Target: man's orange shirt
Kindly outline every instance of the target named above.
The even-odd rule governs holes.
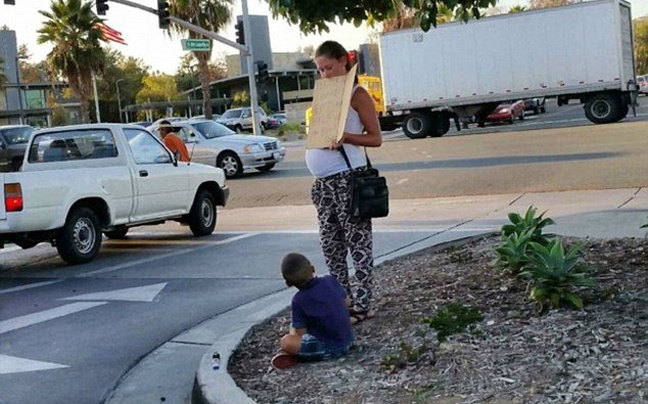
[[[179,160],[183,162],[189,162],[190,159],[188,151],[184,143],[180,137],[172,133],[168,133],[164,138],[163,141],[166,147],[174,153],[179,153]]]

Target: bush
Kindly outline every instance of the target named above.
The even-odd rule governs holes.
[[[473,324],[483,320],[483,318],[478,309],[467,307],[459,303],[451,303],[441,308],[434,317],[421,319],[424,324],[428,324],[437,331],[437,338],[439,342],[444,342],[451,335],[473,328]]]
[[[540,304],[541,310],[557,308],[566,303],[578,309],[583,309],[583,302],[579,295],[573,289],[577,287],[593,287],[597,285],[595,280],[587,276],[588,269],[581,256],[582,246],[578,245],[571,246],[565,251],[560,238],[554,238],[547,246],[532,242],[530,244],[532,252],[529,256],[529,260],[520,275],[530,279],[531,285],[530,298]]]
[[[501,230],[503,236],[509,236],[514,233],[520,235],[525,232],[531,231],[531,236],[530,241],[536,242],[545,245],[549,242],[547,237],[543,235],[543,230],[546,226],[556,224],[551,218],[543,218],[546,211],[536,217],[535,215],[537,210],[534,206],[530,206],[523,217],[516,213],[509,213],[508,217],[511,223],[503,226]]]

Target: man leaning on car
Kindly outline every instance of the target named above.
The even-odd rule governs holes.
[[[159,132],[162,137],[164,143],[167,148],[176,155],[179,161],[186,162],[190,161],[189,153],[184,143],[180,137],[174,133],[173,133],[170,122],[166,121],[160,122]]]

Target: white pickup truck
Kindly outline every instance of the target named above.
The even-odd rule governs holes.
[[[195,237],[213,233],[217,217],[216,205],[225,206],[229,193],[222,169],[200,164],[179,162],[155,135],[138,126],[114,124],[94,124],[51,128],[34,133],[28,145],[20,172],[0,173],[2,184],[0,191],[0,249],[6,243],[13,243],[24,248],[30,248],[43,241],[50,241],[64,260],[70,264],[78,264],[92,261],[100,251],[103,233],[110,238],[124,238],[130,227],[162,223],[168,219],[188,224]]]

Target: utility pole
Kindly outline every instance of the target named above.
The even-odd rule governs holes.
[[[258,97],[254,71],[253,48],[251,38],[251,30],[248,9],[247,0],[242,0],[242,15],[246,46],[247,44],[248,50],[246,56],[246,61],[248,73],[248,77],[250,92],[250,99],[252,115],[253,131],[253,135],[260,135],[261,133],[257,112],[258,110]]]

